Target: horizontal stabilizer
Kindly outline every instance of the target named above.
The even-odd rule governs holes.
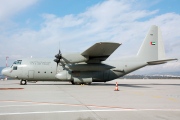
[[[163,64],[169,61],[179,60],[177,59],[164,59],[166,60],[161,60],[146,62],[149,64],[147,65],[152,65]]]

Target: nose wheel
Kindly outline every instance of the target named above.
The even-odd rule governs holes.
[[[20,85],[26,85],[27,84],[27,80],[21,80],[20,83]]]

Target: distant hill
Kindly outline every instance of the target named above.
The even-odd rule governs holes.
[[[120,78],[121,79],[180,79],[180,76],[166,75],[126,75]]]
[[[180,71],[176,71],[178,72],[162,72],[150,73],[146,75],[150,75],[153,76],[156,75],[169,75],[176,76],[180,76]],[[144,73],[144,75],[145,75],[145,74]]]

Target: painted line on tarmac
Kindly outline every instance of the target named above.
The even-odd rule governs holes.
[[[30,103],[27,105],[6,105],[0,106],[1,107],[26,107],[31,106],[29,107],[34,106],[53,105],[58,105],[71,106],[75,106],[80,107],[84,106],[90,108],[97,108],[106,109],[105,112],[107,109],[111,109],[112,111],[116,110],[114,111],[180,111],[180,109],[143,109],[129,108],[114,106],[102,106],[98,105],[82,104],[70,104],[66,103],[50,102],[40,102],[30,101],[26,101],[10,100],[0,100],[0,102],[4,102],[19,103]],[[92,111],[94,110],[89,110]],[[100,110],[103,111],[105,110]]]
[[[167,112],[171,111],[176,112],[174,111],[180,112],[180,109],[119,109],[113,110],[115,109],[111,109],[107,110],[78,110],[62,111],[41,111],[37,112],[39,111],[35,112],[23,112],[7,113],[0,113],[0,116],[7,115],[21,115],[36,114],[45,114],[49,113],[47,114],[60,113],[75,113],[90,112],[119,112],[128,111],[126,112],[131,111],[129,112],[138,111],[162,111]]]
[[[0,106],[0,108],[11,107],[22,107],[35,106],[40,106],[47,105],[51,105],[51,104],[38,104],[34,105],[36,104],[33,104],[29,105],[4,105]],[[52,106],[53,105],[55,104],[52,104]]]
[[[83,106],[90,107],[94,108],[92,107],[97,108],[109,108],[110,110],[110,108],[125,109],[134,109],[132,108],[126,108],[115,106],[103,106],[97,105],[83,104],[71,104],[65,103],[51,102],[39,102],[29,101],[25,101],[11,100],[0,100],[0,102],[5,102],[20,103],[28,103],[38,105],[58,105],[73,106]],[[7,105],[7,107],[11,107],[9,106]],[[4,107],[6,106],[1,106]]]

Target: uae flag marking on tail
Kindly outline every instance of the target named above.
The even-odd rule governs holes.
[[[151,45],[156,45],[156,42],[150,42]]]

